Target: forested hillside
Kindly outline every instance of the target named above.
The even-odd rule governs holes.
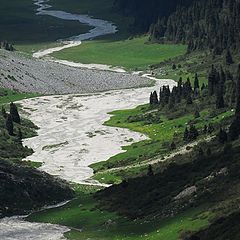
[[[202,1],[196,1],[189,7],[182,6],[177,8],[177,9],[167,20],[164,18],[159,18],[156,24],[152,25],[150,31],[152,40],[163,40],[171,41],[175,43],[180,43],[189,44],[189,51],[205,49],[213,50],[213,53],[217,55],[221,54],[224,50],[230,48],[234,50],[239,49],[240,45],[240,37],[239,33],[240,25],[240,21],[239,17],[240,13],[240,0],[204,0]]]
[[[141,1],[135,0],[115,0],[115,9],[126,15],[130,15],[130,16],[134,17],[134,26],[131,28],[135,31],[148,31],[149,27],[152,23],[156,22],[159,17],[165,17],[167,16],[175,10],[177,5],[181,4],[182,5],[187,5],[193,2],[193,0],[174,0],[170,1],[162,0],[145,0]]]

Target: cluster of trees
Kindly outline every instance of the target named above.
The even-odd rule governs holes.
[[[167,18],[159,17],[158,21],[150,26],[151,39],[152,41],[166,40],[178,43],[188,44],[188,48],[189,52],[196,50],[199,50],[207,48],[212,50],[214,54],[219,55],[231,49],[240,49],[240,34],[239,30],[240,26],[240,0],[203,0],[199,1],[195,0],[190,6],[179,6],[175,12]]]
[[[155,91],[150,94],[150,105],[154,106],[159,105],[163,106],[161,107],[169,106],[169,108],[173,108],[175,104],[179,103],[183,100],[185,100],[187,104],[192,104],[193,102],[193,98],[199,96],[201,90],[202,91],[207,87],[203,84],[200,89],[199,79],[197,74],[195,74],[194,85],[193,87],[192,85],[189,78],[188,78],[186,82],[183,82],[182,78],[179,79],[177,86],[173,86],[172,92],[169,87],[170,86],[164,86],[160,89],[159,98],[157,92]]]
[[[140,0],[142,1],[136,0],[115,0],[114,5],[115,10],[116,10],[120,12],[125,15],[133,17],[134,21],[133,26],[132,26],[134,31],[146,32],[150,29],[149,28],[152,23],[156,22],[159,17],[169,16],[172,11],[176,10],[176,6],[181,3],[185,5],[193,2],[193,0],[170,0],[172,1],[164,0]]]
[[[2,108],[2,115],[5,120],[5,125],[7,130],[9,134],[9,135],[13,136],[14,134],[14,123],[21,124],[21,118],[20,118],[16,104],[12,103],[10,103],[10,111],[8,114],[3,106]],[[18,136],[21,140],[22,138],[22,133],[20,127],[18,130]]]
[[[8,51],[14,51],[14,49],[13,45],[7,42],[8,41],[3,41],[1,42],[0,43],[0,48]]]

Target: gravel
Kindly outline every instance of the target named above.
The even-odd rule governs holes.
[[[88,93],[104,91],[116,89],[133,88],[147,86],[151,84],[153,81],[136,74],[122,73],[81,68],[76,68],[49,61],[39,59],[35,59],[18,52],[9,52],[4,50],[0,50],[0,87],[14,89],[25,92],[37,92],[43,94],[59,94],[82,93]]]

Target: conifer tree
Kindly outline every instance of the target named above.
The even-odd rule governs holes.
[[[20,118],[17,107],[14,103],[11,103],[10,106],[10,114],[12,118],[13,122],[20,124],[21,121]]]
[[[195,92],[199,90],[200,87],[199,84],[198,74],[196,72],[194,82],[194,90]]]
[[[6,119],[6,128],[9,134],[9,135],[13,136],[14,135],[13,132],[13,122],[12,117],[9,113]]]
[[[183,140],[186,141],[188,140],[189,132],[188,128],[186,126],[184,133]]]

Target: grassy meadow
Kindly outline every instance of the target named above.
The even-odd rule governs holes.
[[[67,226],[72,230],[64,235],[70,240],[85,240],[89,239],[102,240],[136,240],[140,238],[148,240],[176,240],[184,231],[192,231],[200,229],[208,225],[212,215],[206,212],[204,208],[191,209],[174,217],[160,221],[149,219],[140,220],[140,219],[131,220],[123,216],[118,215],[115,213],[100,209],[97,201],[93,197],[92,193],[98,190],[94,187],[82,186],[74,186],[77,193],[77,197],[65,206],[59,208],[47,210],[32,214],[28,219],[32,221],[52,223]]]
[[[182,55],[186,52],[186,46],[182,45],[162,44],[148,44],[147,41],[148,41],[147,37],[137,37],[137,38],[122,40],[123,39],[111,41],[107,39],[101,40],[85,41],[82,45],[70,49],[66,49],[60,52],[54,53],[53,56],[60,59],[68,60],[76,62],[87,63],[98,63],[110,65],[123,67],[129,70],[143,70],[149,67],[149,66],[177,56]]]
[[[195,125],[200,132],[206,124],[211,124],[216,125],[230,118],[234,113],[230,111],[224,111],[217,113],[212,112],[210,108],[208,110],[207,108],[200,112],[200,118],[195,119],[194,114],[190,113],[185,114],[182,116],[171,119],[167,116],[165,111],[157,113],[160,117],[160,123],[149,123],[143,120],[141,120],[134,122],[129,122],[129,117],[147,115],[151,110],[147,104],[136,108],[135,109],[115,111],[110,113],[112,116],[110,120],[105,123],[105,125],[114,127],[127,128],[133,131],[142,133],[147,135],[151,139],[139,142],[126,147],[123,146],[124,152],[114,156],[104,162],[97,163],[90,166],[95,170],[95,174],[94,178],[105,183],[120,183],[123,179],[127,179],[131,177],[147,173],[148,166],[147,161],[157,156],[159,159],[163,158],[171,152],[170,145],[173,140],[177,145],[178,148],[186,143],[183,140],[183,133],[186,127],[190,122],[195,124]],[[130,166],[128,170],[122,170],[108,171],[108,169],[121,167],[124,166]],[[145,167],[136,167],[139,162],[140,163],[147,162]],[[132,164],[136,165],[133,169],[131,167]]]

